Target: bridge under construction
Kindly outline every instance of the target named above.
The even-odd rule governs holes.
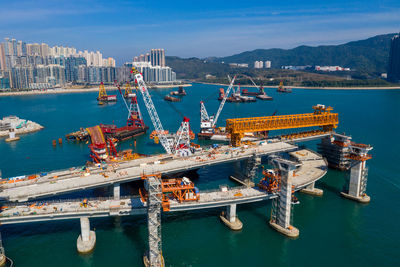
[[[176,134],[173,138],[166,136],[140,73],[133,72],[156,131],[158,138],[167,153],[138,159],[120,160],[109,155],[105,163],[100,163],[95,166],[74,167],[67,170],[3,179],[0,188],[0,198],[5,199],[0,216],[0,224],[11,224],[72,219],[80,219],[81,232],[77,240],[77,250],[82,253],[88,253],[93,250],[96,242],[96,232],[90,229],[89,218],[110,216],[147,215],[148,239],[148,250],[142,260],[146,266],[165,266],[162,250],[161,213],[225,207],[220,216],[221,221],[232,230],[240,230],[243,226],[236,211],[238,204],[272,200],[270,227],[290,238],[296,238],[300,231],[292,225],[292,204],[295,200],[294,192],[298,191],[314,195],[322,195],[323,191],[315,187],[315,183],[325,175],[329,166],[349,171],[342,194],[346,198],[365,203],[371,201],[366,192],[368,170],[365,162],[372,157],[367,153],[373,148],[368,145],[354,143],[349,136],[339,134],[334,131],[339,122],[337,113],[332,113],[332,108],[321,105],[314,106],[313,113],[252,118],[230,119],[226,120],[226,129],[231,141],[229,145],[206,147],[193,146],[190,142],[189,133],[189,120],[185,118]],[[200,190],[187,178],[165,179],[165,175],[171,176],[191,170],[232,162],[242,162],[244,166],[240,175],[231,178],[242,185],[234,187],[222,186],[214,190]],[[89,198],[70,200],[46,200],[46,198],[77,191],[100,187],[109,187],[111,193],[109,198]],[[144,185],[139,195],[121,196],[120,184],[143,179]],[[264,177],[257,185],[256,176],[263,156],[274,169],[263,171]],[[297,143],[302,143],[311,140],[321,140],[318,149],[319,153],[299,147]],[[246,133],[263,133],[264,139],[251,142],[241,140]],[[280,134],[279,136],[266,138],[271,130],[303,129],[299,132]],[[106,143],[103,135],[95,138],[100,145]],[[93,136],[102,133],[99,129],[88,129]],[[0,263],[5,258],[4,249],[0,248]]]

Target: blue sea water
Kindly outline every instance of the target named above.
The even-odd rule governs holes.
[[[371,204],[364,205],[341,198],[339,194],[344,182],[345,173],[331,170],[316,186],[324,190],[323,198],[299,194],[300,205],[294,207],[294,224],[300,231],[300,237],[295,240],[288,239],[272,230],[268,225],[270,214],[270,202],[265,202],[238,206],[238,215],[244,226],[240,232],[232,232],[219,222],[220,209],[164,214],[162,226],[163,252],[167,266],[339,266],[400,266],[400,229],[397,224],[400,218],[400,153],[400,90],[306,90],[294,89],[292,94],[278,94],[272,89],[267,89],[267,94],[273,96],[275,100],[241,104],[226,103],[218,124],[223,127],[227,118],[271,115],[275,111],[279,114],[310,113],[314,104],[331,105],[339,115],[339,126],[337,131],[352,135],[354,141],[371,144],[374,148],[371,152],[374,158],[368,161],[369,175],[367,192],[371,197]],[[115,123],[122,126],[126,122],[127,111],[120,98],[114,105],[97,106],[96,92],[32,96],[0,97],[0,116],[14,115],[37,122],[46,127],[42,131],[22,136],[20,142],[8,143],[0,139],[0,168],[4,177],[33,173],[82,165],[88,160],[89,151],[87,145],[64,141],[63,145],[53,148],[52,141],[80,128],[105,123]],[[91,226],[96,229],[97,243],[93,253],[84,257],[76,252],[76,239],[80,231],[79,220],[73,220],[1,226],[0,230],[7,255],[14,260],[15,266],[142,266],[142,256],[147,246],[146,218],[141,216],[91,219]],[[216,99],[219,87],[214,85],[195,84],[185,90],[189,93],[181,102],[173,103],[166,102],[162,99],[171,89],[150,90],[164,127],[171,131],[177,131],[183,115],[191,118],[191,127],[197,133],[199,129],[199,101],[204,100],[209,113],[216,113],[219,103]],[[234,172],[233,163],[220,166],[200,169],[195,180],[200,189],[215,188],[220,184],[229,184],[228,176]],[[121,144],[121,148],[131,148],[140,153],[162,153],[162,148],[149,139],[148,134],[136,138],[138,146],[134,147],[132,140]],[[146,124],[152,127],[143,103],[139,100]],[[315,148],[315,141],[306,145]],[[97,192],[85,192],[92,195]]]

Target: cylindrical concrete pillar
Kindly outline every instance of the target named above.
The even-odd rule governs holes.
[[[87,242],[85,241],[89,241],[90,235],[90,223],[88,218],[86,217],[81,217],[80,220],[81,229],[81,233],[82,241]]]
[[[113,198],[118,200],[119,198],[120,200],[120,183],[116,183],[114,184],[113,185]]]
[[[232,204],[228,206],[227,207],[227,211],[226,215],[227,214],[226,218],[232,223],[234,223],[236,220],[236,204]]]
[[[90,230],[90,223],[88,218],[86,217],[81,217],[80,219],[81,233],[78,237],[77,242],[77,248],[78,252],[83,253],[88,253],[92,251],[93,250],[96,243],[96,236],[95,232]]]

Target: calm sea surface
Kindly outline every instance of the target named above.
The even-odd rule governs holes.
[[[270,214],[270,202],[241,205],[237,208],[238,215],[244,226],[242,231],[232,232],[218,220],[219,209],[163,215],[162,230],[163,252],[167,266],[400,266],[400,144],[400,90],[295,90],[290,94],[278,94],[272,89],[267,89],[267,93],[274,97],[273,101],[240,104],[226,103],[218,124],[223,127],[227,118],[271,115],[276,109],[278,114],[312,113],[312,105],[323,104],[332,106],[339,115],[340,122],[337,131],[352,135],[354,141],[373,145],[373,159],[368,161],[369,175],[367,192],[371,197],[371,204],[362,205],[340,197],[339,193],[343,185],[345,173],[332,170],[316,185],[325,191],[322,198],[298,194],[301,204],[294,207],[294,224],[300,231],[300,237],[295,240],[288,239],[272,230],[268,225]],[[4,177],[33,173],[82,165],[88,160],[89,151],[87,145],[65,142],[62,146],[52,147],[51,141],[80,128],[105,123],[115,123],[121,126],[126,122],[127,111],[120,98],[115,105],[97,106],[96,92],[84,93],[32,96],[0,97],[0,116],[14,115],[40,123],[46,128],[39,132],[22,136],[20,142],[8,143],[0,139],[0,168]],[[79,220],[73,220],[1,226],[0,230],[7,256],[13,259],[16,266],[142,266],[142,256],[147,246],[147,234],[146,219],[143,215],[130,217],[90,219],[91,227],[96,229],[97,243],[94,252],[87,256],[79,255],[76,250],[76,239],[80,232]],[[216,99],[219,86],[195,84],[187,89],[188,94],[180,103],[167,103],[161,98],[172,90],[152,90],[151,94],[164,127],[176,132],[184,114],[191,119],[191,127],[197,133],[199,129],[199,100],[205,100],[209,114],[216,113],[219,103]],[[217,188],[219,184],[232,184],[227,178],[234,172],[233,163],[198,170],[198,177],[193,178],[200,189]],[[129,141],[122,144],[122,148],[134,148],[138,153],[163,153],[161,145],[154,145],[148,134],[137,138],[137,148]],[[66,196],[71,197],[102,194],[102,189]],[[152,127],[140,95],[140,105],[147,125]],[[128,194],[133,186],[124,186],[123,193]],[[315,149],[315,141],[305,144]]]

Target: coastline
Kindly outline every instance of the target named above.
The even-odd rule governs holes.
[[[382,87],[315,87],[295,86],[288,86],[286,87],[291,87],[293,89],[302,89],[321,90],[400,90],[400,84],[399,86],[387,87],[388,86]],[[215,83],[197,82],[193,82],[196,83],[205,84],[223,86],[229,86],[229,84]],[[262,86],[265,88],[276,88],[279,86]],[[251,85],[243,85],[243,87],[255,87],[257,86]]]
[[[49,89],[45,91],[32,91],[10,92],[0,92],[0,97],[3,96],[12,96],[33,95],[37,95],[58,94],[81,93],[88,92],[98,92],[100,88],[96,87],[92,87],[94,88],[76,88],[78,89],[67,88]],[[165,85],[149,86],[149,89],[156,89],[161,88],[159,89],[172,88],[176,88],[180,86],[185,87],[189,87],[193,85],[191,84],[184,84],[180,85]],[[106,87],[104,88],[108,91],[112,91],[119,90],[115,87]],[[124,90],[124,87],[120,89]]]

